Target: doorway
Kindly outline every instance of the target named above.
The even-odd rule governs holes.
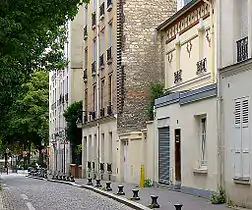
[[[124,155],[123,153],[124,159],[124,182],[127,182],[128,174],[128,140],[126,140],[123,142],[124,146]]]
[[[175,178],[176,182],[181,182],[181,129],[175,129]]]

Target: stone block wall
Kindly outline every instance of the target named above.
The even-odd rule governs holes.
[[[122,102],[122,109],[118,116],[118,133],[124,133],[142,129],[146,127],[146,123],[147,118],[146,114],[148,99],[149,86],[151,82],[164,82],[164,64],[162,55],[164,45],[161,44],[164,38],[162,34],[157,34],[156,27],[171,16],[176,12],[176,0],[127,0],[121,1],[117,1],[122,4],[121,25],[121,67],[116,70],[120,71],[117,89],[118,93],[123,93],[120,103],[116,103],[119,107]]]

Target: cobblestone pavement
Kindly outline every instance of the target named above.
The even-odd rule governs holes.
[[[2,188],[1,195],[4,209],[13,210],[53,210],[73,210],[85,209],[92,210],[128,210],[132,209],[120,203],[91,191],[84,189],[74,187],[57,183],[54,183],[31,179],[27,178],[23,175],[15,175],[12,174],[8,175],[2,175]]]

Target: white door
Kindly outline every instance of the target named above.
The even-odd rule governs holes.
[[[128,172],[128,141],[124,141],[124,181],[127,182]]]

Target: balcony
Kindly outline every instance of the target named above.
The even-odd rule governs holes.
[[[100,163],[100,171],[104,172],[104,163]]]
[[[101,118],[105,116],[105,108],[101,108],[100,111],[100,116]]]
[[[111,64],[112,62],[112,46],[108,48],[107,51],[107,64]]]
[[[198,64],[195,65],[197,65],[197,69],[196,74],[198,75],[206,72],[207,70],[207,59],[205,58],[200,61],[196,63]]]
[[[107,115],[110,115],[108,116],[112,115],[112,105],[108,105],[110,106],[107,106]]]
[[[248,37],[244,37],[246,38],[241,39],[236,42],[237,44],[237,62],[241,62],[247,60],[248,58]]]
[[[113,6],[112,1],[113,0],[107,0],[107,10],[109,13],[112,9],[112,4]]]
[[[92,68],[91,66],[92,70],[92,75],[95,76],[96,74],[96,62],[95,60],[92,64]]]
[[[174,72],[174,84],[176,84],[180,82],[182,82],[182,70],[177,70],[179,71]]]
[[[94,11],[92,14],[92,29],[95,29],[96,27],[96,14]]]
[[[107,172],[112,172],[112,164],[107,163]]]
[[[104,61],[104,54],[100,55],[99,59],[99,63],[100,69],[104,69],[104,64],[105,66]]]
[[[83,72],[83,80],[85,84],[87,81],[87,70],[86,68]]]
[[[105,2],[103,2],[100,6],[100,20],[102,20],[104,18],[105,14]]]
[[[88,36],[87,29],[87,24],[84,28],[84,40],[86,40]]]

